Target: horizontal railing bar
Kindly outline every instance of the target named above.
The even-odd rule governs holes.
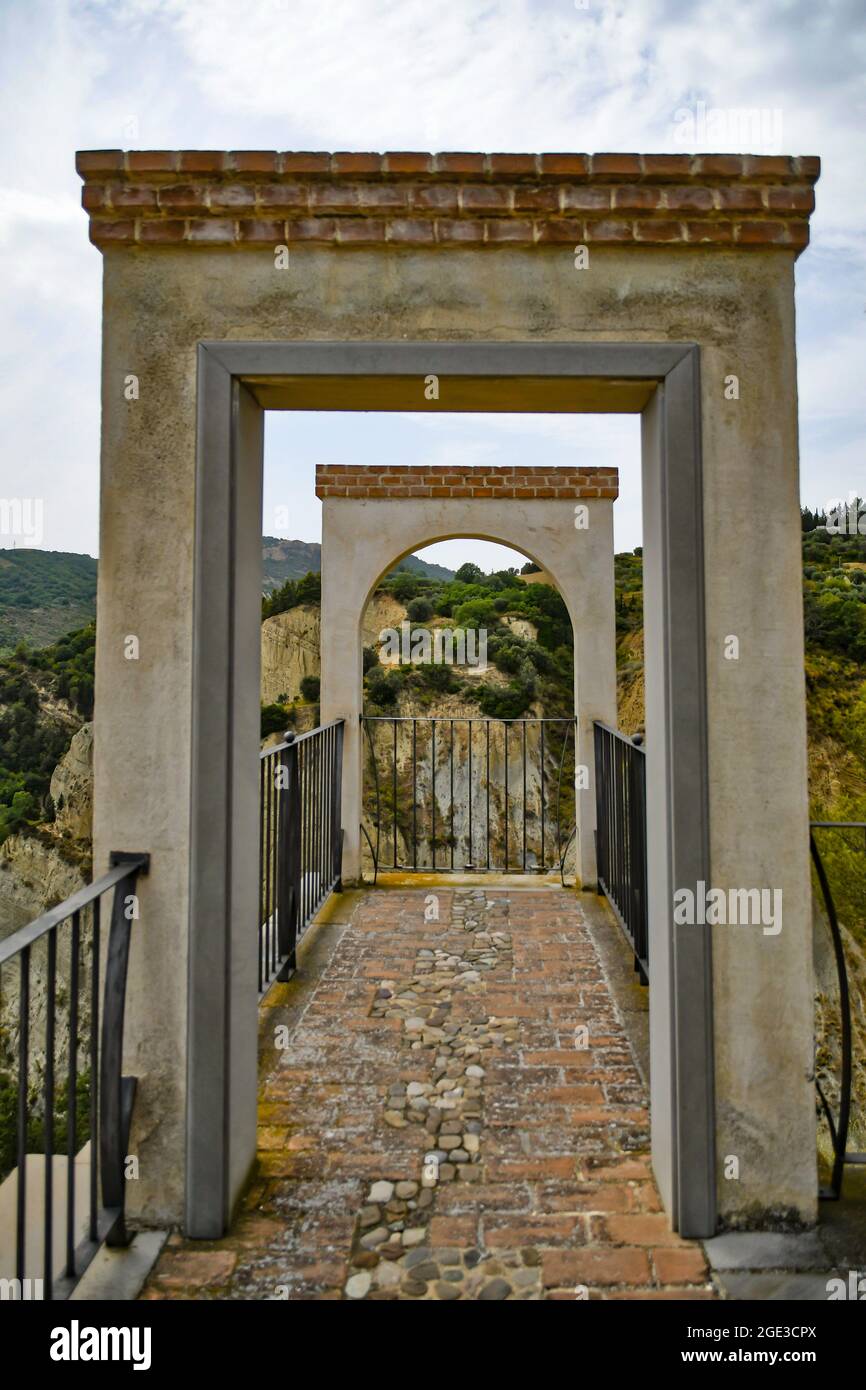
[[[811,821],[809,825],[813,828],[850,828],[866,830],[866,822],[848,821]]]
[[[576,722],[576,717],[512,718],[513,719],[464,716],[373,716],[361,714],[360,719],[367,722],[404,723],[430,722],[437,723],[518,724],[543,724],[560,723],[571,724]]]
[[[97,881],[82,888],[58,905],[6,938],[0,945],[0,965],[4,964],[20,951],[85,907],[146,863],[146,855],[137,854],[119,862]]]
[[[640,753],[645,754],[645,746],[641,743],[634,743],[633,737],[622,732],[607,725],[601,721],[595,720],[593,723],[595,728],[601,729],[622,743]]]
[[[312,729],[298,735],[291,741],[285,741],[267,748],[260,751],[260,761],[282,751],[291,746],[299,744],[345,723],[345,718],[338,718],[326,724],[317,726]]]

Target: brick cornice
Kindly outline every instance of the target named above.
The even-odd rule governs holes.
[[[551,468],[527,466],[509,466],[491,467],[483,465],[464,467],[385,466],[381,468],[350,465],[316,465],[316,495],[323,499],[384,499],[403,500],[413,498],[486,498],[524,500],[535,498],[577,500],[617,499],[618,495],[618,471],[614,468]]]
[[[79,151],[75,164],[84,182],[82,202],[90,217],[90,238],[97,246],[231,246],[251,248],[327,243],[345,247],[377,245],[448,247],[604,244],[693,248],[784,249],[798,253],[808,244],[808,224],[821,162],[815,157],[728,155],[389,153],[324,153],[249,151],[107,151]]]

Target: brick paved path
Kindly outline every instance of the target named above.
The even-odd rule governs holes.
[[[670,1234],[649,1169],[647,1099],[575,895],[552,889],[481,888],[428,891],[377,890],[362,896],[304,1011],[286,1038],[260,1095],[259,1167],[231,1235],[206,1244],[172,1237],[142,1296],[149,1298],[498,1300],[528,1299],[712,1297],[701,1247]]]

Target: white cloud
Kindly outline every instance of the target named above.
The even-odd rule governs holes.
[[[74,149],[134,144],[151,147],[595,150],[675,149],[676,113],[684,105],[781,110],[786,151],[823,156],[811,250],[798,264],[804,496],[823,491],[825,477],[851,471],[863,451],[862,364],[866,199],[860,135],[866,66],[866,21],[861,0],[789,0],[774,6],[712,0],[590,0],[585,11],[569,0],[461,0],[457,5],[432,5],[425,0],[251,0],[240,11],[235,0],[7,0],[0,13],[0,73],[5,121],[0,160],[0,303],[9,329],[0,350],[0,403],[4,422],[0,490],[7,495],[20,475],[44,480],[57,526],[46,543],[74,549],[95,547],[98,469],[100,257],[88,243]],[[633,422],[566,417],[496,416],[442,423],[432,416],[424,459],[534,457],[538,451],[563,461],[574,454],[634,469]],[[618,532],[637,526],[631,482],[617,506]],[[130,118],[138,123],[138,137],[124,133]],[[300,512],[314,526],[315,507]]]

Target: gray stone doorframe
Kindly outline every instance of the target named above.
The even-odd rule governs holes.
[[[418,384],[431,374],[440,377],[440,409],[641,412],[642,422],[650,948],[652,971],[650,1024],[653,1165],[672,1224],[685,1236],[710,1236],[716,1229],[712,998],[710,927],[672,925],[673,890],[710,881],[709,850],[699,349],[692,343],[561,342],[202,342],[198,350],[193,646],[186,1228],[191,1236],[221,1235],[255,1153],[256,994],[248,977],[253,964],[249,933],[257,899],[258,694],[261,486],[264,409],[417,409],[424,396]]]

